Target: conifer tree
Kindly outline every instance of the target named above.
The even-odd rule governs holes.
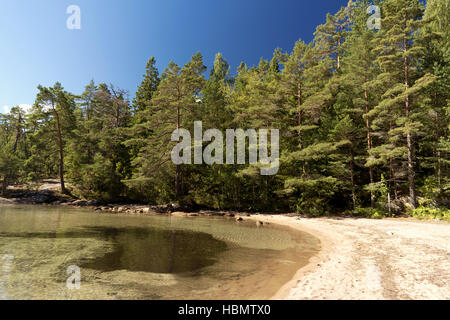
[[[179,200],[183,192],[183,170],[182,165],[176,165],[174,175],[171,169],[170,163],[171,159],[171,151],[175,145],[171,140],[171,136],[174,130],[183,128],[192,130],[193,122],[193,114],[200,101],[200,93],[204,85],[204,78],[203,74],[206,68],[203,64],[202,54],[198,53],[191,57],[191,61],[181,68],[173,62],[170,63],[167,69],[163,72],[158,89],[152,99],[149,107],[152,111],[152,115],[145,124],[146,128],[151,128],[152,133],[148,140],[147,144],[140,149],[139,155],[133,162],[136,167],[134,177],[127,183],[134,184],[144,183],[163,173],[174,177],[175,185],[175,198]],[[165,189],[165,193],[170,195],[170,190]]]
[[[53,140],[56,142],[58,151],[58,171],[61,187],[61,193],[66,194],[68,192],[65,186],[64,173],[64,160],[65,150],[64,152],[65,141],[67,137],[73,129],[75,124],[74,114],[73,114],[75,106],[74,99],[72,95],[65,91],[61,84],[57,82],[53,87],[48,87],[38,86],[39,93],[37,95],[34,109],[34,113],[44,122],[39,126],[44,126],[48,125],[53,126],[54,133]]]
[[[158,70],[156,66],[156,59],[152,56],[147,63],[146,68],[146,72],[141,83],[138,87],[135,97],[133,101],[134,111],[139,112],[144,111],[148,107],[151,100],[153,96],[157,89],[160,82],[159,74]]]
[[[352,22],[352,29],[349,33],[344,46],[344,54],[342,72],[339,78],[339,82],[344,89],[347,97],[347,114],[353,119],[355,127],[359,128],[357,129],[352,137],[353,144],[358,144],[354,147],[354,151],[365,147],[360,143],[364,138],[365,134],[366,143],[365,146],[366,152],[356,155],[355,161],[360,160],[361,164],[366,164],[368,168],[370,200],[371,207],[373,208],[375,204],[374,188],[375,178],[375,169],[370,161],[371,153],[374,143],[374,139],[372,129],[372,120],[369,113],[376,104],[379,94],[375,89],[374,81],[376,77],[380,72],[376,63],[375,63],[377,56],[374,51],[374,40],[377,36],[377,33],[367,28],[367,9],[370,4],[368,0],[362,0],[355,3],[352,7],[350,14]],[[361,122],[364,124],[362,129]],[[364,183],[363,179],[360,183]]]
[[[426,8],[423,18],[426,22],[421,29],[419,35],[420,44],[424,47],[421,58],[421,62],[424,71],[434,75],[437,80],[426,89],[426,94],[428,98],[424,106],[428,109],[427,115],[423,118],[425,124],[424,133],[420,136],[418,155],[421,160],[421,165],[425,170],[434,169],[434,174],[423,178],[425,190],[433,190],[429,196],[435,196],[443,191],[448,184],[448,166],[445,159],[448,157],[448,152],[442,143],[445,139],[448,132],[448,112],[450,97],[450,28],[448,27],[450,22],[450,5],[448,1],[444,0],[428,0]]]
[[[393,157],[405,162],[409,193],[409,203],[412,208],[417,207],[415,178],[416,174],[415,139],[421,124],[418,120],[420,116],[419,101],[419,93],[434,80],[429,74],[421,75],[416,68],[418,58],[422,48],[416,40],[417,32],[422,24],[423,7],[419,0],[385,0],[382,7],[383,17],[379,40],[375,49],[379,54],[378,61],[384,72],[379,76],[379,80],[390,85],[384,89],[383,99],[376,108],[377,112],[388,113],[392,116],[393,127],[389,131],[389,140],[392,147],[391,151]]]

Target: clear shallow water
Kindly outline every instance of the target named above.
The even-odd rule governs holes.
[[[91,211],[63,208],[28,206],[0,206],[0,299],[268,299],[285,283],[290,280],[298,269],[307,263],[309,258],[319,250],[320,244],[317,239],[307,234],[273,226],[257,227],[254,222],[237,223],[231,219],[203,217],[189,218],[158,216],[132,216],[95,213]],[[81,289],[69,290],[66,285],[68,267],[73,265],[79,266],[81,270]]]

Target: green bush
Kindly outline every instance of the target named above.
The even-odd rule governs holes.
[[[422,219],[433,219],[446,220],[450,221],[450,210],[448,209],[441,209],[425,207],[420,207],[416,209],[411,211],[411,216],[415,218]]]
[[[358,207],[350,213],[351,216],[368,218],[377,219],[381,219],[387,217],[388,217],[388,213],[379,209],[373,208],[366,208]]]

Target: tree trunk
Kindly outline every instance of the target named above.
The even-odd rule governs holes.
[[[365,107],[366,119],[367,140],[368,150],[368,154],[370,154],[370,151],[372,147],[372,141],[370,125],[370,121],[367,115],[369,111],[368,106],[369,101],[367,89],[365,89],[364,92],[365,99],[366,103]],[[374,183],[373,170],[373,169],[370,165],[369,170],[370,183],[371,185],[370,192],[371,208],[375,207],[374,206],[374,196],[372,188]]]
[[[13,149],[14,153],[16,153],[19,140],[21,135],[21,131],[20,127],[22,120],[22,116],[19,112],[19,118],[18,118],[15,130],[15,137]]]
[[[411,133],[408,129],[407,136],[408,163],[408,175],[410,204],[414,210],[416,207],[416,201],[415,180],[414,157],[413,142],[413,138]],[[406,56],[407,50],[407,41],[406,34],[403,40],[405,58],[404,56],[404,70],[405,86],[405,90],[409,90],[409,78],[408,57]],[[406,95],[405,102],[405,108],[406,118],[409,119],[410,109],[410,99],[409,95]]]
[[[340,48],[341,46],[341,40],[338,40],[337,43],[337,49],[336,53],[337,57],[337,70],[340,70],[341,66]]]
[[[302,88],[301,81],[298,81],[297,90],[297,106],[299,109],[298,114],[298,118],[299,134],[298,132],[299,138],[299,149],[302,150],[303,148],[302,134],[301,127],[303,123],[303,110],[300,110],[300,108],[302,104]]]
[[[7,184],[8,186],[7,178],[5,175],[2,182],[2,186],[1,191],[2,191],[2,195],[5,195],[7,191]]]
[[[298,115],[298,122],[299,130],[298,134],[299,138],[299,151],[303,150],[303,136],[302,132],[301,127],[303,123],[303,117],[304,115],[303,110],[300,110],[302,103],[302,83],[299,79],[297,86],[297,107],[299,108]],[[306,171],[305,164],[306,163],[302,162],[302,169],[303,175],[306,175]]]
[[[395,171],[392,158],[389,162],[391,180],[392,180],[394,187],[394,199],[397,200],[398,200],[398,188],[399,190],[398,182],[395,175]]]
[[[59,175],[61,187],[61,193],[63,194],[67,194],[67,191],[65,187],[64,174],[64,156],[63,145],[62,132],[60,120],[58,112],[55,109],[53,104],[53,112],[55,116],[57,128],[58,141],[59,153]]]
[[[354,158],[353,149],[350,145],[350,157],[351,155],[350,162],[351,181],[351,186],[352,186],[351,190],[352,192],[352,196],[353,210],[357,209],[356,208],[356,197],[355,190],[354,171]]]
[[[389,181],[391,181],[393,182],[394,190],[394,199],[397,200],[398,200],[398,183],[396,179],[394,166],[392,158],[389,158],[389,167],[390,177]],[[390,119],[389,122],[389,128],[388,132],[391,132],[392,130],[392,119]],[[390,106],[388,109],[388,114],[391,114],[392,111]]]
[[[181,170],[181,166],[180,165],[176,165],[175,184],[175,191],[177,200],[179,200],[180,194],[181,196],[180,187]],[[180,107],[178,104],[177,109],[177,130],[181,129],[180,128],[180,124],[181,116]]]
[[[441,152],[437,147],[435,152],[436,152],[437,163],[436,164],[437,168],[436,169],[438,185],[439,190],[442,191],[441,180]],[[436,141],[437,145],[438,147],[439,146],[440,140],[440,131],[439,118],[439,114],[438,110],[436,110],[435,121],[436,137]],[[435,91],[434,97],[435,105],[437,105],[437,94]]]

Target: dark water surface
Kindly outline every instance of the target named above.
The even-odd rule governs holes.
[[[132,216],[94,213],[90,211],[64,208],[29,206],[0,206],[0,299],[262,299],[269,298],[303,266],[320,248],[319,241],[307,234],[276,227],[257,227],[253,222],[241,223],[221,218],[198,217],[193,219],[162,216]],[[69,275],[66,269],[72,265],[81,269],[81,286],[79,290],[69,290],[66,284]]]

